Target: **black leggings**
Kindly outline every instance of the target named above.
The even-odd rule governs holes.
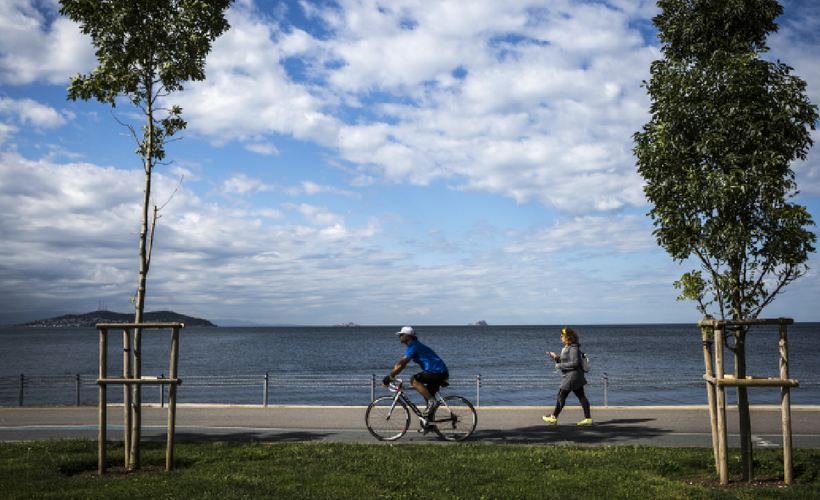
[[[557,418],[565,405],[566,398],[571,391],[578,397],[584,412],[584,417],[587,419],[591,418],[590,409],[590,405],[584,393],[583,387],[582,387],[573,391],[567,390],[559,389],[558,397],[556,406],[552,415]]]

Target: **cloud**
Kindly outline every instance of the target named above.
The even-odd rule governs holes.
[[[564,251],[584,251],[595,250],[603,252],[634,253],[655,249],[657,245],[647,224],[646,218],[642,216],[620,216],[598,217],[585,216],[568,219],[559,219],[549,228],[521,235],[514,244],[504,248],[508,252],[518,252],[554,254]]]
[[[327,207],[322,207],[306,204],[297,205],[292,203],[285,203],[281,206],[289,210],[298,212],[304,216],[308,221],[315,225],[326,226],[333,226],[335,227],[325,234],[337,233],[342,230],[342,224],[344,221],[345,217],[341,215],[332,213]]]
[[[498,194],[525,203],[533,200],[569,213],[589,213],[645,204],[631,153],[631,135],[645,120],[649,102],[640,87],[657,52],[633,23],[654,12],[648,1],[623,5],[527,2],[516,3],[447,1],[430,3],[394,2],[389,7],[373,2],[344,1],[333,7],[300,3],[307,16],[325,27],[322,37],[288,24],[284,17],[258,18],[252,9],[240,5],[229,12],[232,29],[216,42],[208,61],[208,80],[192,84],[180,98],[192,129],[219,142],[280,134],[330,147],[351,167],[351,185],[371,185],[377,182],[428,185],[441,179],[456,188]],[[297,60],[304,72],[297,75],[287,68]]]
[[[90,38],[82,34],[78,26],[67,18],[57,17],[58,4],[52,1],[44,2],[33,2],[25,0],[4,0],[0,5],[0,83],[23,84],[44,80],[51,83],[67,85],[70,77],[78,73],[90,72],[96,64],[96,60]]]
[[[249,151],[268,156],[271,155],[275,155],[279,154],[278,149],[272,143],[264,142],[256,142],[254,143],[246,144],[244,148]]]
[[[230,196],[235,195],[243,197],[251,197],[256,194],[266,192],[281,192],[290,196],[311,195],[315,195],[325,193],[329,193],[355,199],[361,199],[361,194],[329,185],[321,185],[312,181],[302,181],[300,186],[290,186],[267,183],[260,179],[248,177],[245,173],[231,175],[231,177],[223,181],[221,186],[210,194],[219,194],[225,196]]]
[[[352,191],[344,190],[334,186],[320,185],[311,181],[302,181],[302,187],[305,194],[312,195],[322,193],[331,193],[343,196],[357,199],[361,199],[361,195]]]
[[[594,268],[582,273],[584,250],[612,247],[623,253],[644,251],[648,232],[635,218],[621,217],[571,219],[540,231],[507,233],[502,244],[487,252],[455,254],[449,263],[418,264],[424,253],[438,253],[435,243],[400,246],[404,222],[378,213],[359,226],[345,222],[346,217],[325,207],[303,203],[282,204],[285,212],[266,207],[244,209],[202,200],[183,184],[162,212],[157,226],[148,285],[148,309],[169,308],[205,317],[232,315],[249,320],[303,322],[307,317],[330,324],[351,311],[359,311],[356,321],[374,324],[415,319],[450,325],[457,318],[496,317],[514,323],[519,315],[541,309],[544,301],[580,316],[588,306],[589,287],[601,287]],[[55,164],[47,160],[30,161],[15,153],[0,153],[0,210],[11,215],[0,219],[0,297],[5,311],[26,310],[26,304],[46,302],[62,310],[95,306],[101,299],[117,310],[125,310],[134,292],[143,173],[84,163]],[[670,288],[667,276],[660,274],[649,280],[643,274],[632,284],[622,278],[611,282],[649,294],[653,287]],[[154,174],[155,199],[166,201],[177,187],[177,178]],[[570,251],[578,261],[570,269],[554,258]],[[457,240],[454,245],[468,247],[470,242]],[[253,192],[253,186],[238,191]],[[386,227],[379,220],[391,221]]]
[[[226,194],[233,194],[243,196],[255,194],[261,192],[274,190],[276,188],[258,179],[250,178],[244,174],[235,174],[223,182],[220,192]]]
[[[11,116],[23,125],[49,129],[58,128],[66,123],[66,116],[52,108],[28,98],[18,99],[17,100],[8,98],[0,97],[0,116],[5,115]],[[73,118],[73,114],[66,112],[67,118]]]

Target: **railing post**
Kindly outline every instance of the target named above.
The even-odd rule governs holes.
[[[161,384],[159,385],[160,391],[160,398],[161,408],[164,408],[164,394],[165,384]],[[161,374],[159,378],[164,380],[164,374]]]
[[[263,389],[263,406],[266,407],[268,406],[268,389],[269,385],[268,378],[268,372],[265,372],[264,376]]]
[[[371,395],[370,399],[372,402],[375,398],[375,375],[373,372],[371,375]]]
[[[75,378],[76,396],[76,406],[80,407],[80,376],[78,373]]]
[[[19,401],[19,406],[21,407],[23,406],[24,388],[24,374],[21,374],[20,379]]]
[[[608,399],[607,384],[608,386],[606,372],[603,372],[604,391],[605,407],[608,407]]]
[[[480,396],[481,378],[480,373],[477,374],[476,383],[476,406],[480,408]]]

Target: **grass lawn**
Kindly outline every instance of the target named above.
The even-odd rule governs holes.
[[[176,443],[173,471],[165,472],[165,442],[142,442],[142,472],[123,471],[123,442],[113,442],[108,445],[109,470],[103,477],[97,475],[97,441],[84,440],[53,440],[0,444],[0,498],[151,498],[261,498],[396,499],[407,498],[486,499],[506,498],[563,499],[674,498],[820,498],[820,449],[794,449],[795,484],[787,486],[782,483],[782,450],[754,449],[758,481],[750,485],[739,483],[740,463],[739,450],[731,449],[730,471],[734,479],[729,487],[718,487],[710,448],[685,448],[491,445],[485,444],[414,445],[319,443],[253,444]]]

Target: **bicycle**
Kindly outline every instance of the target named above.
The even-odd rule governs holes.
[[[432,430],[441,438],[448,441],[461,441],[466,439],[474,432],[477,422],[477,415],[471,403],[465,398],[458,396],[442,397],[439,391],[435,396],[437,401],[426,417],[403,391],[401,379],[395,379],[389,386],[389,391],[396,393],[392,396],[382,396],[375,399],[368,406],[365,417],[367,428],[372,435],[381,441],[391,441],[399,439],[407,432],[411,422],[410,409],[418,416],[421,426],[419,432],[426,433]],[[443,382],[440,387],[447,387],[449,383]]]

